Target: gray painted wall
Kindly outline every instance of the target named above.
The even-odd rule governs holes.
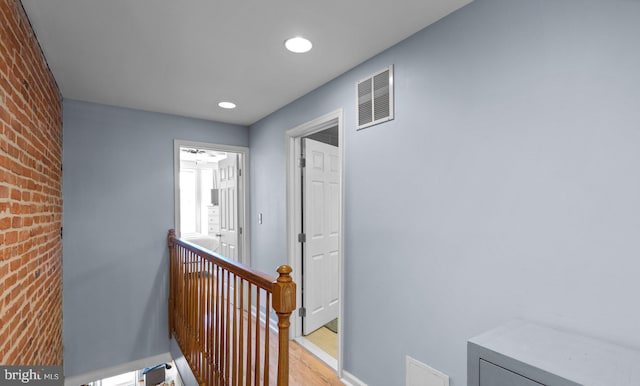
[[[410,355],[452,376],[452,386],[466,384],[466,339],[514,318],[524,318],[640,349],[639,263],[640,199],[640,50],[640,1],[559,0],[478,0],[250,127],[252,213],[264,212],[264,224],[252,226],[252,258],[256,266],[267,271],[286,261],[285,208],[285,131],[341,107],[345,108],[346,226],[345,369],[370,385],[404,385],[404,355]],[[395,64],[396,120],[361,131],[355,131],[355,82],[391,64]]]
[[[167,275],[168,251],[166,245],[166,232],[174,226],[173,141],[179,139],[243,146],[248,145],[248,130],[244,127],[113,107],[70,100],[65,100],[63,106],[64,119],[63,180],[64,217],[63,259],[64,294],[64,364],[67,377],[132,361],[170,351],[167,331]]]

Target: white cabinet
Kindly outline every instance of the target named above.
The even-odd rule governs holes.
[[[208,208],[208,229],[207,233],[209,236],[216,237],[220,234],[220,210],[219,206],[210,205]]]

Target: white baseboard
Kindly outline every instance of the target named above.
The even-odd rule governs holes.
[[[64,386],[76,386],[86,384],[98,380],[145,368],[164,362],[170,362],[172,358],[169,352],[137,360],[112,367],[100,369],[72,377],[65,377]]]
[[[352,374],[344,370],[343,369],[341,381],[346,385],[349,386],[367,386],[367,384],[363,382],[356,377]]]

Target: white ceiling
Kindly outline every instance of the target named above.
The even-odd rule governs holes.
[[[472,0],[142,0],[21,0],[64,97],[111,105],[247,125],[255,122],[466,4]],[[283,48],[284,39],[296,35],[306,36],[314,43],[314,49],[308,54],[293,54]],[[239,106],[234,110],[223,110],[216,105],[223,100],[233,101]]]

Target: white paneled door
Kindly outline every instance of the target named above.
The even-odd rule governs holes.
[[[238,242],[239,238],[238,219],[238,155],[234,153],[228,153],[227,157],[218,163],[219,168],[220,184],[219,198],[220,206],[220,253],[229,258],[238,261]]]
[[[303,231],[305,238],[303,245],[303,302],[306,313],[303,324],[303,334],[307,335],[332,320],[338,317],[339,305],[339,268],[340,226],[339,209],[340,187],[340,167],[339,148],[306,138],[303,138],[305,165],[303,172]]]

